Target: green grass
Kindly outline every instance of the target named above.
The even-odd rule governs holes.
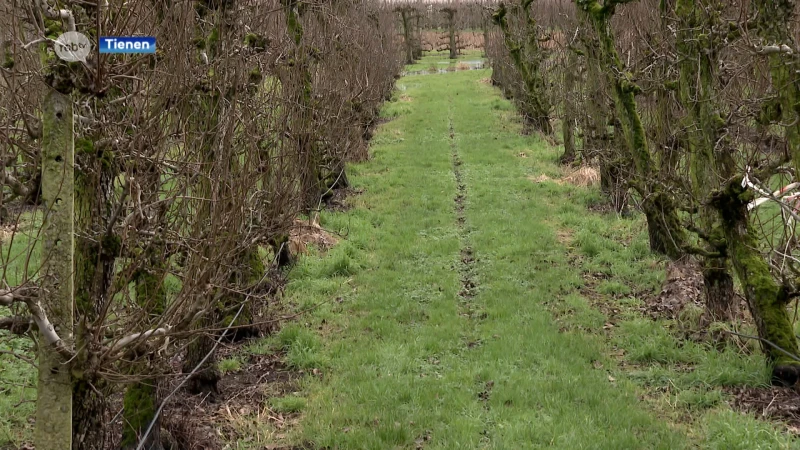
[[[9,354],[0,354],[0,448],[9,445],[16,447],[31,440],[32,424],[28,419],[34,415],[37,377],[35,368]],[[20,215],[17,224],[17,230],[12,238],[6,238],[0,245],[0,257],[2,262],[4,282],[11,286],[18,285],[28,278],[33,278],[40,264],[40,258],[37,232],[41,226],[41,213],[25,212]],[[17,353],[29,358],[34,356],[32,343],[26,338],[11,338],[4,336],[0,343],[0,351]],[[0,307],[0,318],[11,315],[8,308]]]
[[[241,358],[233,357],[222,360],[218,362],[218,368],[223,375],[230,372],[236,372],[242,369],[242,363]]]
[[[602,201],[597,191],[549,182],[533,183],[527,177],[543,174],[556,179],[562,172],[554,163],[560,151],[535,137],[522,135],[512,106],[492,88],[479,82],[489,71],[466,71],[437,76],[407,76],[397,82],[405,101],[396,98],[385,106],[383,115],[394,119],[380,127],[372,144],[372,160],[349,168],[352,182],[365,193],[352,199],[356,207],[345,213],[323,212],[322,225],[348,233],[341,249],[303,259],[290,277],[286,301],[301,307],[321,305],[262,346],[285,349],[290,365],[320,368],[322,375],[304,379],[297,406],[304,417],[288,439],[322,448],[343,449],[415,448],[422,442],[425,449],[486,448],[509,449],[551,447],[568,449],[673,448],[790,448],[797,443],[774,425],[730,410],[721,386],[765,383],[769,378],[759,353],[749,356],[681,339],[670,321],[653,322],[638,311],[643,297],[656,291],[663,280],[663,261],[649,253],[642,217],[627,219],[586,210]],[[467,193],[464,230],[457,227],[453,201],[456,193],[449,128],[451,120]],[[479,289],[467,307],[460,298],[460,249],[469,244],[477,260],[472,270]],[[619,310],[611,330],[603,329],[610,317],[579,293],[586,287],[583,272],[607,274],[594,288],[595,297]],[[286,408],[283,399],[272,399],[271,405]],[[291,356],[304,349],[311,357]],[[468,308],[482,313],[468,316]]]

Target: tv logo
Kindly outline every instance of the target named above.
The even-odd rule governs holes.
[[[100,42],[99,53],[156,53],[156,41],[155,37],[108,37],[101,37],[99,41]]]
[[[70,62],[75,62],[80,61],[85,62],[93,47],[91,43],[87,37],[81,33],[77,32],[65,32],[58,37],[54,43],[54,50],[57,56],[61,59]]]

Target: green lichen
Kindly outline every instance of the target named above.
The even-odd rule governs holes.
[[[95,150],[94,143],[92,139],[88,138],[79,138],[75,140],[75,152],[77,155],[84,154],[90,154],[88,155],[94,154]]]
[[[15,62],[12,53],[8,50],[7,50],[4,55],[3,62],[1,66],[3,69],[7,69],[9,70],[14,68]]]
[[[259,84],[262,80],[263,82],[263,74],[260,69],[261,68],[255,67],[249,72],[248,79],[249,83],[254,84]]]
[[[56,40],[65,31],[62,24],[60,20],[44,19],[45,29],[45,36],[50,39]]]
[[[245,46],[255,49],[260,50],[265,50],[269,45],[269,40],[267,37],[263,36],[253,33],[248,33],[245,37],[244,42]]]
[[[123,401],[124,415],[124,424],[122,440],[122,448],[131,448],[139,443],[139,439],[155,416],[156,406],[156,390],[154,385],[143,382],[137,382],[132,385],[126,390]]]
[[[121,250],[122,246],[122,242],[120,236],[112,233],[110,234],[104,234],[102,240],[102,252],[104,256],[110,257],[114,257],[118,256]]]

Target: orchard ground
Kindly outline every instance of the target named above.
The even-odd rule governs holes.
[[[533,135],[525,135],[513,106],[489,82],[489,69],[407,76],[398,80],[394,98],[383,107],[384,118],[371,143],[371,161],[349,167],[353,190],[348,209],[322,212],[319,224],[343,237],[329,251],[310,250],[291,271],[282,303],[297,316],[273,335],[224,350],[220,365],[226,383],[221,402],[202,407],[230,449],[294,448],[371,449],[667,448],[771,449],[800,447],[792,426],[759,418],[739,407],[754,407],[747,399],[791,394],[766,387],[769,376],[756,345],[748,341],[718,349],[707,339],[696,338],[700,309],[690,303],[673,316],[651,316],[647,304],[661,292],[667,262],[649,252],[643,217],[622,218],[610,212],[596,186],[581,187],[563,181],[569,170],[555,164],[561,148]],[[30,438],[36,372],[23,363],[0,354],[0,447],[15,448]],[[410,72],[441,66],[447,57],[433,55],[406,69]],[[474,51],[461,57],[467,62],[480,57]],[[776,409],[764,406],[765,417]]]

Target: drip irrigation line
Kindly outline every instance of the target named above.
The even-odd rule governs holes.
[[[145,432],[135,450],[143,450],[146,440],[156,423],[159,416],[167,402],[202,366],[206,361],[216,350],[219,345],[226,335],[229,330],[235,322],[245,306],[246,302],[243,302],[236,314],[232,319],[227,327],[216,341],[212,348],[189,374],[168,395],[164,398]]]
[[[758,340],[769,345],[775,349],[783,353],[787,356],[800,363],[800,358],[768,340],[757,336],[753,336],[739,333],[728,330],[722,330],[727,333],[741,337]]]

